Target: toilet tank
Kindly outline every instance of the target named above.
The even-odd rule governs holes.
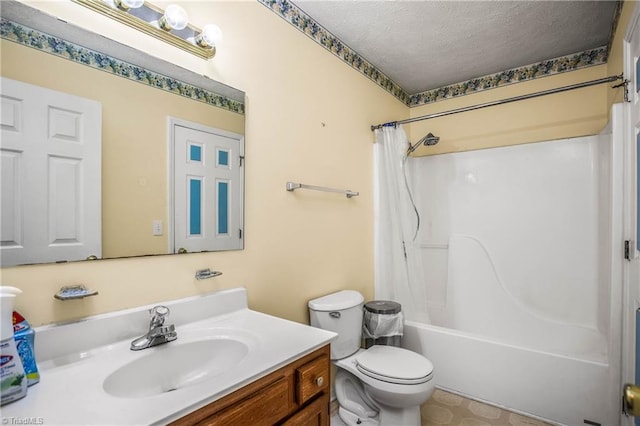
[[[359,292],[351,290],[344,290],[308,301],[311,326],[335,332],[339,335],[331,344],[331,360],[344,358],[356,352],[361,346],[363,307],[364,298]]]

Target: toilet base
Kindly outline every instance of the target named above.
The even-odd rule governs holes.
[[[378,418],[363,418],[347,410],[342,407],[340,407],[338,412],[339,416],[344,423],[348,426],[379,426]]]
[[[421,426],[421,421],[420,406],[408,408],[400,408],[386,407],[380,410],[379,415],[379,422],[381,426]]]
[[[388,407],[379,412],[379,416],[371,418],[364,418],[353,413],[340,406],[338,413],[342,421],[348,426],[420,426],[421,422],[420,407],[405,409],[395,409]]]
[[[340,406],[339,415],[348,426],[369,425],[392,426],[421,426],[420,406],[428,399],[433,391],[434,385],[431,381],[415,385],[404,385],[390,384],[370,378],[360,373],[354,365],[353,357],[336,361],[337,370],[335,378],[335,390],[337,399]],[[361,374],[360,378],[355,374]]]

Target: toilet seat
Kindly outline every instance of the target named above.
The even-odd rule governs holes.
[[[391,346],[375,345],[368,349],[357,354],[355,360],[356,368],[362,373],[375,379],[391,383],[402,384],[419,384],[427,382],[431,379],[433,371],[433,364],[427,359],[421,355],[411,351],[402,348]]]

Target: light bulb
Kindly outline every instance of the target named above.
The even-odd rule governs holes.
[[[177,5],[173,4],[167,7],[163,16],[159,21],[159,24],[161,28],[167,31],[173,30],[181,30],[185,28],[188,23],[188,19],[186,11],[181,7]]]
[[[141,7],[144,4],[144,0],[115,0],[115,3],[118,8],[125,11]]]
[[[202,47],[211,48],[216,46],[222,39],[222,31],[217,25],[213,24],[209,24],[204,26],[201,33],[197,36],[195,40],[197,45]]]

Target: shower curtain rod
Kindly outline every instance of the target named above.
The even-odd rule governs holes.
[[[575,89],[611,82],[618,80],[624,79],[623,73],[619,75],[607,77],[552,89],[542,91],[489,102],[455,109],[426,115],[403,120],[395,121],[371,126],[371,131],[387,126],[403,124],[435,118],[470,111],[487,107],[505,104],[517,101],[524,100],[546,95],[558,93]],[[626,80],[619,85],[627,85]]]

